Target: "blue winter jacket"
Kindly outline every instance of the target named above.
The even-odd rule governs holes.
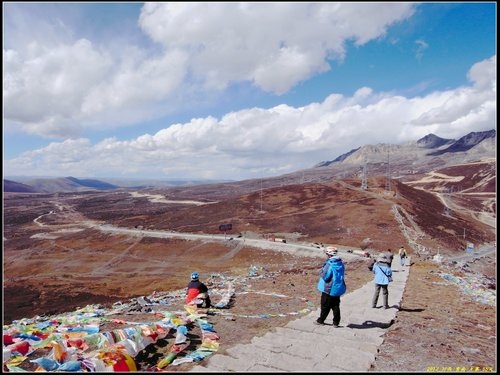
[[[378,262],[373,266],[373,270],[372,270],[375,275],[374,280],[375,284],[382,285],[388,285],[389,283],[389,277],[393,278],[392,277],[392,271],[388,264],[380,262]]]
[[[345,269],[342,260],[338,257],[332,257],[325,261],[322,267],[317,287],[320,292],[325,293],[331,296],[339,296],[343,295],[346,291],[346,286],[344,280],[344,273]]]

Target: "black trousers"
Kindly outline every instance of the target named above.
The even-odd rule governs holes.
[[[340,306],[340,296],[331,296],[326,293],[322,293],[321,298],[321,306],[320,317],[316,320],[321,323],[324,323],[329,314],[330,310],[332,311],[333,315],[333,324],[338,325],[341,319]]]
[[[211,302],[210,298],[207,293],[207,295],[206,297],[201,304],[197,304],[197,307],[200,308],[210,308],[211,306]]]

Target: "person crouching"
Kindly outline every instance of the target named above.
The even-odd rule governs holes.
[[[211,302],[207,286],[199,280],[199,276],[198,272],[193,272],[191,275],[191,279],[187,286],[186,299],[186,304],[195,305],[199,308],[207,308],[211,307]]]

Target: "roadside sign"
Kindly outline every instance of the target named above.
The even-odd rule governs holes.
[[[228,223],[229,224],[223,224],[219,225],[219,230],[222,231],[228,231],[232,230],[232,224]]]

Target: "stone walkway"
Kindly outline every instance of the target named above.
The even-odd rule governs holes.
[[[400,257],[395,256],[393,262],[393,281],[389,286],[389,309],[382,308],[382,292],[379,297],[378,308],[371,308],[371,302],[374,290],[373,280],[356,290],[341,297],[341,322],[338,328],[328,325],[319,326],[312,323],[319,317],[319,309],[301,318],[292,321],[283,327],[278,327],[260,337],[254,337],[250,343],[237,345],[227,350],[228,355],[216,354],[204,360],[203,364],[193,367],[189,372],[367,372],[374,362],[378,348],[383,342],[385,332],[395,320],[409,273],[411,267],[400,267]],[[331,324],[331,312],[326,321]]]

